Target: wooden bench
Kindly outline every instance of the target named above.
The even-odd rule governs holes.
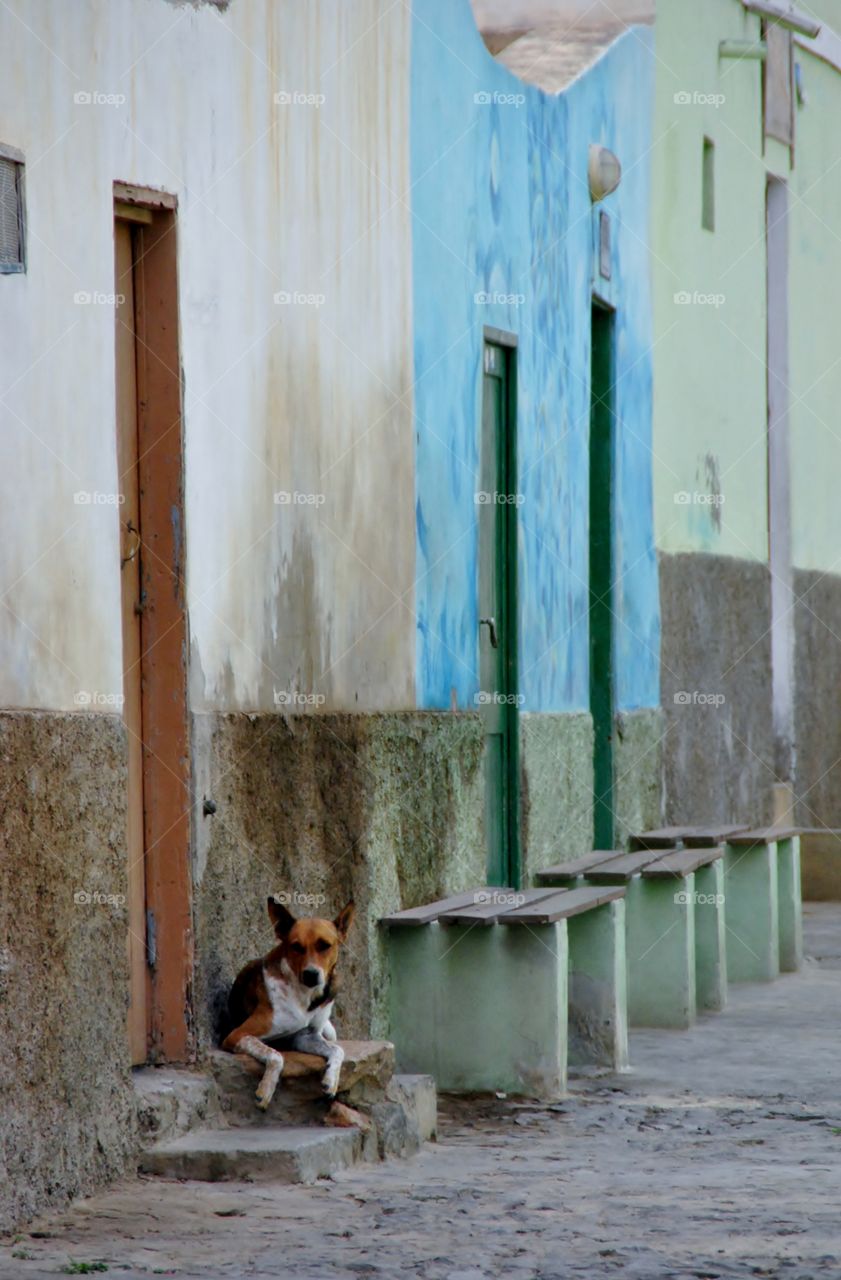
[[[748,830],[748,824],[721,824],[716,826],[671,826],[636,834],[631,837],[632,848],[659,850],[660,849],[682,847],[709,847],[721,845],[732,835]]]
[[[601,1062],[620,1070],[627,1065],[627,999],[624,934],[624,887],[614,885],[561,890],[556,887],[525,890],[480,887],[439,901],[389,915],[380,921],[386,935],[390,975],[390,1027],[400,1071],[432,1074],[440,1088],[455,1091],[502,1091],[555,1099],[565,1092],[568,1061]]]
[[[722,1009],[726,999],[726,972],[723,899],[720,846],[692,849],[669,849],[660,845],[661,832],[648,833],[657,843],[655,848],[642,848],[627,852],[598,851],[538,872],[540,884],[625,885],[629,1020],[631,1025],[677,1027],[688,1027],[694,1020],[697,1009]]]
[[[780,971],[795,971],[802,963],[802,908],[799,829],[774,826],[743,831],[728,837],[725,859],[725,884],[731,979],[737,981],[769,981],[777,977]]]

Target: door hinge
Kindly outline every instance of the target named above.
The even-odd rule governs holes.
[[[147,907],[146,914],[146,958],[148,967],[154,969],[157,962],[157,949],[156,924],[154,912]]]

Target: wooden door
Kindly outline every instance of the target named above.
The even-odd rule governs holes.
[[[488,340],[484,346],[480,473],[479,532],[479,617],[480,703],[484,729],[485,815],[488,884],[519,886],[518,697],[516,638],[516,431],[514,385],[514,348]]]
[[[145,881],[141,657],[140,502],[138,453],[137,382],[132,224],[118,220],[115,225],[117,451],[120,503],[120,534],[124,718],[128,739],[128,811],[127,834],[128,862],[128,929],[129,995],[128,1034],[132,1064],[146,1062],[148,1041],[148,1002],[146,954],[146,904]]]

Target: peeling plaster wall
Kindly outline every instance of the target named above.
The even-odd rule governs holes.
[[[412,142],[415,366],[416,382],[418,568],[417,689],[421,706],[471,706],[478,690],[477,505],[483,325],[492,325],[518,334],[518,373],[520,681],[524,710],[543,713],[586,710],[589,706],[588,525],[590,302],[594,283],[596,218],[587,183],[588,145],[601,142],[618,153],[625,172],[618,190],[602,203],[613,221],[613,278],[600,289],[616,307],[617,518],[616,687],[619,708],[650,707],[658,703],[659,615],[653,538],[650,451],[651,368],[647,229],[652,66],[650,30],[631,30],[563,94],[553,98],[519,81],[491,58],[476,31],[467,0],[427,0],[414,22]]]
[[[181,344],[185,391],[187,569],[196,707],[271,709],[275,691],[317,693],[333,708],[411,707],[414,701],[412,363],[409,213],[401,198],[408,185],[409,14],[402,4],[383,12],[377,0],[302,5],[294,0],[174,6],[161,0],[13,0],[0,11],[0,140],[25,152],[29,263],[26,275],[0,277],[0,346],[5,356],[0,415],[0,537],[7,608],[0,613],[0,705],[72,709],[77,692],[120,693],[121,659],[112,305],[73,302],[78,292],[104,297],[114,292],[112,184],[115,179],[165,189],[177,196]],[[111,95],[118,101],[73,101],[76,94]],[[101,495],[85,506],[73,502],[78,491]]]

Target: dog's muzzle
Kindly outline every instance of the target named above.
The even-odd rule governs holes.
[[[301,980],[304,985],[310,988],[318,987],[323,982],[323,975],[319,969],[312,967],[308,967],[301,972]]]

